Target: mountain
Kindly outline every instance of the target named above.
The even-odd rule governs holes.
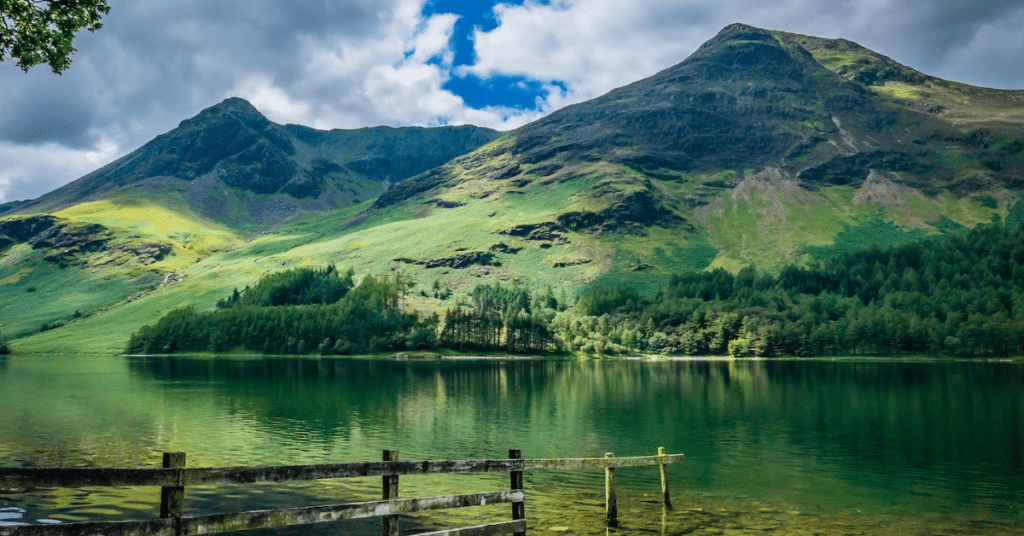
[[[532,238],[524,226],[563,234],[562,241],[588,241],[599,236],[615,250],[615,259],[606,258],[607,271],[647,265],[665,270],[722,266],[735,270],[749,263],[767,269],[831,254],[829,249],[902,241],[1009,216],[1024,184],[1024,92],[972,87],[927,76],[853,43],[770,31],[739,24],[728,26],[680,64],[595,99],[562,109],[512,132],[496,142],[388,190],[375,201],[369,215],[440,199],[457,204],[557,193],[562,202],[496,232]]]
[[[269,272],[295,266],[332,264],[364,274],[404,273],[414,284],[405,305],[428,311],[453,306],[477,285],[503,281],[577,295],[598,284],[627,283],[642,294],[660,286],[674,273],[720,267],[734,272],[750,265],[773,273],[790,264],[810,264],[859,247],[906,243],[991,222],[1024,223],[1024,92],[980,88],[927,76],[849,41],[797,35],[736,24],[727,27],[678,65],[592,100],[570,106],[504,135],[480,129],[370,129],[325,132],[272,124],[241,100],[224,101],[113,164],[27,205],[14,206],[1,220],[0,265],[0,320],[14,336],[63,325],[15,342],[16,348],[55,351],[120,351],[129,331],[182,304],[204,309]]]
[[[182,122],[176,129],[160,136],[125,157],[16,209],[18,213],[51,212],[131,188],[155,192],[181,190],[190,209],[201,215],[230,226],[254,226],[260,229],[306,212],[323,212],[344,208],[377,197],[387,186],[446,162],[498,137],[498,131],[472,126],[425,128],[416,127],[394,128],[386,127],[323,131],[297,125],[279,125],[268,120],[248,102],[239,98],[230,98]]]

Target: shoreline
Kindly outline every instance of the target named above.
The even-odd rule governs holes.
[[[1024,356],[1004,357],[979,357],[975,358],[917,355],[907,356],[795,356],[754,357],[714,356],[679,356],[651,354],[638,354],[626,356],[580,356],[572,354],[528,355],[498,354],[446,354],[398,352],[387,354],[333,355],[298,354],[274,355],[239,353],[126,354],[115,354],[119,357],[142,358],[180,357],[212,359],[264,359],[268,358],[309,359],[348,359],[410,361],[531,361],[543,360],[574,361],[632,361],[655,362],[786,362],[890,362],[923,363],[962,362],[1024,363]],[[46,354],[20,354],[25,355],[50,355]]]

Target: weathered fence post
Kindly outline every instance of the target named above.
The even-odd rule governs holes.
[[[510,488],[513,492],[517,490],[522,491],[524,487],[523,471],[510,471]],[[515,501],[511,503],[512,505],[512,520],[518,520],[525,519],[525,503],[522,501]],[[520,449],[509,449],[509,459],[521,459],[522,455]],[[526,531],[514,533],[514,536],[525,536]]]
[[[397,475],[386,475],[382,477],[382,497],[384,500],[397,499],[399,492],[399,476]],[[399,520],[397,515],[381,516],[381,532],[382,536],[399,536]],[[383,450],[383,461],[398,461],[399,457],[399,450]]]
[[[615,491],[615,468],[610,465],[606,467],[605,477],[606,493],[606,525],[613,528],[618,527],[617,510]],[[610,459],[614,457],[614,453],[606,453],[605,458]]]
[[[670,509],[672,508],[671,504],[668,479],[666,465],[665,461],[666,451],[665,447],[658,447],[658,456],[661,457],[660,464],[661,487],[662,491],[664,507]]]
[[[181,518],[184,514],[184,483],[182,475],[179,471],[176,480],[177,486],[161,486],[160,518]],[[186,464],[186,453],[182,452],[165,452],[163,455],[162,467],[166,469],[177,468],[184,468]]]

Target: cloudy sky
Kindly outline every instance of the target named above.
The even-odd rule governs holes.
[[[514,128],[568,104],[586,100],[680,62],[728,23],[741,22],[769,29],[849,39],[931,75],[995,88],[1024,89],[1024,0],[629,0],[468,1],[446,0],[110,0],[112,9],[99,32],[79,34],[70,70],[56,76],[44,64],[24,73],[10,61],[0,62],[0,202],[38,197],[127,153],[226,97],[243,96],[276,123],[296,123],[323,129],[375,126],[478,124],[504,130]]]

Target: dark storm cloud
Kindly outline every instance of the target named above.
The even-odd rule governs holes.
[[[929,41],[940,43],[945,47],[953,46],[965,43],[981,27],[1010,13],[1021,10],[1021,1],[944,0],[928,2],[911,2],[904,6],[898,6],[894,11],[906,10],[912,20],[916,19],[916,24],[912,23],[908,26],[916,26],[920,28],[922,37]]]
[[[45,101],[35,91],[36,85],[23,85],[2,97],[4,113],[0,115],[0,142],[9,142],[17,144],[36,144],[56,142],[79,149],[91,146],[96,140],[94,135],[90,135],[96,116],[96,110],[89,96],[68,87],[55,88],[49,92]],[[40,74],[53,76],[49,72]]]
[[[895,2],[889,5],[884,14],[870,24],[856,29],[857,34],[850,39],[862,38],[864,46],[885,48],[894,59],[932,75],[973,84],[1010,89],[1024,88],[1024,64],[1022,60],[1021,22],[1024,22],[1024,4],[1020,1],[995,0],[981,1],[959,0],[925,2]]]
[[[372,33],[387,12],[373,2],[349,2],[341,6],[325,1],[305,0],[287,2],[259,0],[242,3],[181,0],[154,2],[114,2],[100,32],[79,34],[71,69],[58,78],[41,65],[25,75],[8,63],[0,64],[0,79],[7,90],[0,94],[0,141],[19,143],[58,142],[74,148],[92,142],[89,131],[110,129],[133,138],[132,132],[155,135],[175,126],[177,122],[220,100],[241,74],[263,71],[286,83],[294,80],[303,66],[296,61],[303,39],[338,34],[357,36]]]

